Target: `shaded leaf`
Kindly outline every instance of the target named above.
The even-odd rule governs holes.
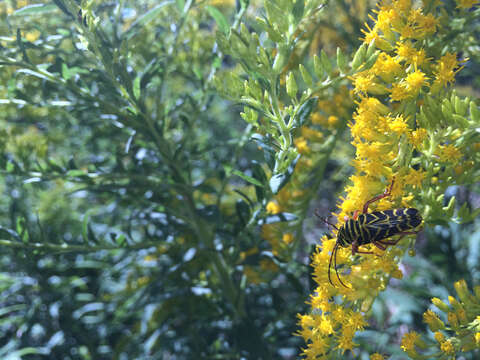
[[[228,34],[230,30],[230,26],[227,20],[224,16],[216,7],[212,6],[206,6],[206,9],[210,15],[214,18],[216,23],[219,28],[224,34]]]
[[[269,183],[271,191],[275,194],[276,194],[286,185],[292,174],[294,170],[295,166],[297,162],[300,157],[300,155],[298,155],[292,162],[288,168],[286,172],[274,174],[270,179]]]
[[[13,12],[12,16],[20,16],[37,15],[55,11],[58,7],[53,4],[31,4],[33,5],[28,5],[17,10]]]
[[[267,216],[264,220],[265,224],[270,224],[280,222],[287,222],[292,221],[298,219],[297,215],[290,213],[283,212],[276,214]]]
[[[128,39],[135,35],[134,30],[143,26],[157,17],[163,9],[164,6],[174,3],[174,1],[172,0],[166,0],[157,5],[141,16],[136,20],[124,34],[127,38]]]
[[[250,217],[250,208],[246,201],[241,200],[237,200],[236,204],[235,204],[237,215],[240,220],[241,224],[243,227],[247,224]]]
[[[305,103],[303,103],[297,113],[295,120],[297,127],[301,127],[302,126],[308,121],[309,117],[313,110],[317,107],[318,101],[318,97],[308,99]]]
[[[233,172],[232,173],[240,177],[244,180],[254,185],[262,187],[264,186],[263,184],[254,178],[245,174],[238,170],[233,170]]]

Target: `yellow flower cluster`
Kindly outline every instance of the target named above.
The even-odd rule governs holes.
[[[468,9],[474,6],[475,5],[479,4],[479,1],[477,0],[456,0],[457,3],[457,7],[460,8],[464,9]]]
[[[346,187],[347,197],[341,199],[340,212],[336,215],[340,224],[356,210],[361,209],[366,201],[381,192],[395,175],[396,180],[391,197],[383,199],[374,205],[379,210],[391,208],[412,206],[413,192],[419,190],[426,175],[424,170],[412,168],[409,163],[414,149],[421,151],[428,134],[426,129],[418,127],[411,113],[405,110],[411,105],[416,106],[423,94],[430,94],[451,83],[460,67],[455,55],[448,53],[435,60],[434,51],[423,47],[424,40],[434,35],[439,25],[432,8],[431,13],[425,14],[422,8],[414,8],[410,0],[400,0],[381,4],[376,11],[375,25],[365,32],[365,42],[373,41],[381,51],[375,63],[370,69],[359,72],[353,76],[354,91],[359,97],[353,123],[349,124],[357,156],[353,162],[356,172],[351,178],[353,185]],[[438,146],[437,154],[441,161],[457,161],[461,156],[460,151],[452,144]],[[359,272],[368,275],[368,267],[379,260],[368,258],[364,265],[359,263]],[[379,276],[388,279],[391,273],[383,271]],[[356,287],[361,288],[367,284],[359,283]],[[349,249],[342,250],[338,253],[347,253]],[[392,263],[390,267],[394,272],[396,268]]]
[[[422,207],[414,203],[414,196],[419,193],[427,174],[421,167],[411,165],[415,150],[419,152],[425,151],[429,133],[427,129],[419,126],[414,116],[425,95],[435,94],[454,81],[454,76],[461,68],[455,54],[448,53],[437,57],[438,52],[428,47],[428,40],[434,37],[439,27],[439,1],[430,5],[428,13],[423,8],[414,6],[412,0],[394,0],[380,3],[377,9],[373,27],[367,26],[364,41],[368,44],[373,42],[380,51],[375,63],[368,69],[356,73],[351,79],[354,86],[353,93],[358,96],[357,107],[352,121],[349,125],[356,153],[353,163],[355,174],[350,177],[352,185],[346,187],[346,198],[340,197],[339,210],[336,214],[338,227],[357,210],[361,210],[368,200],[384,191],[394,177],[395,181],[390,196],[372,204],[370,211],[409,207]],[[328,279],[330,259],[336,240],[325,237],[321,241],[321,246],[313,256],[314,279],[318,286],[310,301],[315,315],[300,317],[301,335],[308,343],[303,355],[308,359],[316,359],[335,348],[343,352],[353,347],[352,333],[362,328],[365,321],[363,317],[364,312],[369,310],[377,294],[386,287],[391,277],[402,278],[398,263],[409,245],[404,242],[389,248],[380,256],[367,255],[352,257],[350,248],[338,248],[336,263],[341,268],[348,269],[347,273],[342,273],[343,280],[350,288],[342,287],[334,274],[330,278],[338,286],[332,287]],[[451,162],[459,158],[460,153],[454,144],[443,144],[436,149],[436,157]],[[402,341],[402,347],[408,352],[420,341],[414,332]],[[355,328],[349,325],[339,313],[344,314],[349,318],[354,314],[362,325]],[[382,252],[373,246],[367,246],[364,251]],[[434,324],[434,314],[428,313],[425,317]],[[332,325],[333,333],[325,330],[325,323]]]
[[[306,358],[317,359],[329,352],[336,351],[343,354],[346,350],[352,350],[356,344],[352,341],[356,331],[364,329],[367,324],[361,314],[332,303],[325,308],[323,314],[299,315],[299,323],[302,329],[299,333],[301,337],[312,339],[312,342],[308,343],[306,348],[303,352]],[[331,343],[333,339],[337,343],[337,347],[332,350]],[[316,305],[312,302],[312,306]],[[320,305],[328,305],[324,303]]]
[[[435,342],[423,341],[418,333],[414,332],[410,332],[405,334],[402,340],[402,348],[411,358],[424,358],[429,353],[438,353],[439,350],[447,356],[453,358],[456,353],[462,353],[476,349],[480,349],[480,286],[476,286],[473,294],[469,291],[465,280],[460,280],[454,284],[459,300],[452,296],[448,296],[449,305],[445,303],[439,298],[432,298],[432,304],[443,313],[443,317],[447,319],[447,324],[442,321],[437,313],[430,309],[425,312],[423,317],[425,322],[434,334]]]

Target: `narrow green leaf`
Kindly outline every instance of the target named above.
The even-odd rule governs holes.
[[[294,18],[296,24],[298,24],[302,18],[304,14],[305,6],[305,1],[303,0],[297,0],[294,5],[292,11]]]
[[[142,77],[138,76],[134,79],[133,86],[133,91],[134,97],[137,101],[140,98],[141,94],[140,82],[141,78]]]
[[[84,216],[82,224],[82,238],[84,243],[88,245],[89,243],[89,227],[88,227],[90,215],[91,211],[87,211]]]
[[[313,85],[313,81],[312,77],[309,72],[302,63],[301,65],[300,63],[299,68],[300,72],[304,81],[306,85],[310,87]]]
[[[122,234],[120,235],[115,238],[115,242],[120,246],[124,246],[126,243],[126,239],[125,235]]]
[[[298,218],[295,214],[283,212],[276,214],[267,216],[265,220],[265,224],[270,224],[280,222],[287,222],[295,220]]]
[[[330,75],[332,70],[332,65],[329,58],[328,57],[325,52],[326,51],[321,50],[320,60],[327,75]]]
[[[288,175],[284,173],[279,173],[281,174],[276,174],[272,176],[269,182],[270,187],[273,193],[277,194],[280,190],[287,182],[289,177]]]
[[[298,111],[295,119],[295,123],[297,127],[301,127],[302,126],[308,121],[309,117],[312,112],[316,107],[318,102],[318,97],[314,97],[309,99],[304,103],[301,105]]]
[[[0,105],[5,104],[12,104],[23,105],[27,104],[27,101],[24,100],[11,98],[12,99],[0,99]]]
[[[324,78],[324,69],[321,61],[319,57],[315,54],[313,59],[314,63],[314,71],[316,76],[321,80]]]
[[[70,72],[67,64],[63,63],[62,64],[62,77],[66,80],[68,81],[71,77],[71,73]]]
[[[293,173],[295,167],[297,162],[300,157],[300,153],[290,164],[286,172],[274,174],[270,179],[269,183],[271,191],[275,194],[277,194],[288,182],[288,181]]]
[[[470,104],[470,113],[472,120],[474,120],[476,122],[480,121],[480,111],[478,107],[477,106],[474,101],[471,101]]]
[[[228,34],[230,30],[230,26],[226,18],[225,17],[216,7],[212,6],[206,6],[206,9],[210,15],[211,16],[212,16],[217,24],[218,28],[225,34],[228,35]]]
[[[66,63],[62,63],[62,77],[66,80],[68,81],[69,79],[78,74],[85,74],[89,72],[88,70],[79,67],[75,67],[69,68],[67,64]]]
[[[46,355],[45,352],[37,348],[31,347],[26,347],[19,350],[12,352],[10,352],[4,360],[17,360],[22,358],[23,356],[37,354],[42,355]]]
[[[252,174],[254,178],[258,180],[261,184],[265,184],[267,181],[267,177],[265,173],[261,164],[256,161],[252,161]],[[257,198],[257,201],[260,201],[264,199],[266,195],[265,192],[265,188],[262,186],[255,186],[255,190]]]
[[[53,4],[43,4],[39,3],[41,4],[33,4],[25,6],[13,12],[10,16],[22,16],[37,15],[55,11],[58,7]]]
[[[7,306],[0,308],[0,317],[7,315],[12,312],[17,312],[25,309],[28,306],[25,304],[17,304],[13,305]]]
[[[16,71],[18,72],[16,73],[22,73],[36,77],[37,77],[44,80],[48,81],[52,81],[50,78],[42,74],[32,70],[28,69],[20,69]]]
[[[184,11],[185,7],[185,0],[176,0],[176,4],[179,11],[182,12]]]
[[[262,187],[264,186],[263,184],[254,178],[243,173],[237,170],[233,170],[233,172],[232,173],[240,177],[244,180],[254,185]]]
[[[351,65],[352,69],[355,70],[365,61],[366,53],[367,49],[365,44],[366,43],[362,44],[356,52],[353,58]]]
[[[249,207],[253,209],[255,206],[252,200],[243,192],[238,189],[233,189],[233,191],[237,193],[244,198],[247,203],[248,203]]]
[[[17,28],[16,35],[16,40],[17,44],[20,49],[22,53],[22,60],[27,63],[31,63],[26,52],[25,46],[22,40],[21,36],[21,32],[19,28]]]
[[[134,34],[134,29],[139,28],[143,26],[149,22],[157,17],[163,9],[164,6],[174,3],[174,0],[166,0],[154,7],[144,14],[137,19],[124,34],[127,38],[131,38]]]
[[[346,58],[342,51],[340,47],[337,47],[337,65],[341,72],[341,73],[345,73],[346,71],[346,62],[347,64]]]
[[[83,170],[75,169],[77,170],[71,170],[66,173],[66,176],[70,177],[74,177],[85,176],[86,174],[87,173]]]
[[[366,52],[365,56],[366,58],[370,58],[374,53],[376,49],[375,42],[375,40],[372,40],[369,44],[367,49]]]
[[[13,172],[14,168],[15,170],[15,165],[10,161],[8,161],[6,165],[5,169],[7,173]]]
[[[278,6],[277,7],[277,2],[273,2],[272,0],[265,0],[264,5],[267,15],[268,22],[277,26],[280,33],[284,33],[288,31],[289,24],[288,20],[288,16],[286,16],[285,11]]]
[[[287,73],[286,82],[286,90],[288,95],[292,98],[296,98],[296,95],[298,91],[298,87],[296,82],[295,77],[291,71],[288,75]]]
[[[240,221],[242,227],[246,226],[249,220],[251,213],[248,203],[243,200],[239,199],[240,200],[237,200],[235,205],[236,209],[237,215]]]
[[[74,17],[67,8],[62,0],[53,0],[53,1],[56,5],[59,8],[67,15],[73,18]]]

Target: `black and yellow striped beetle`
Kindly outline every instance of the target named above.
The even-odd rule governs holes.
[[[371,243],[381,250],[385,250],[387,245],[395,245],[406,235],[418,234],[418,231],[412,231],[421,224],[422,218],[418,210],[414,208],[410,208],[376,211],[368,213],[368,209],[369,205],[383,198],[390,196],[394,183],[394,178],[389,188],[385,190],[383,194],[378,195],[366,202],[363,207],[363,211],[360,215],[357,209],[352,218],[346,218],[344,224],[339,228],[329,222],[317,214],[323,221],[337,229],[337,239],[331,254],[329,262],[328,275],[329,282],[333,285],[330,274],[331,272],[332,258],[334,261],[334,268],[339,282],[345,287],[347,287],[340,278],[337,268],[336,255],[339,247],[346,247],[351,246],[353,255],[358,253],[363,254],[373,254],[373,251],[360,251],[359,246]],[[395,235],[402,235],[398,240],[385,240]]]

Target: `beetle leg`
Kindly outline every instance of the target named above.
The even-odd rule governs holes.
[[[404,235],[401,236],[401,237],[396,240],[383,240],[377,241],[380,243],[384,245],[396,245],[399,241],[403,239]]]
[[[395,179],[396,178],[393,178],[390,187],[387,189],[385,189],[384,193],[376,196],[373,198],[369,200],[364,204],[363,211],[364,214],[368,213],[368,209],[369,205],[383,198],[390,196],[392,191]]]
[[[400,235],[404,235],[402,236],[409,235],[415,235],[420,231],[411,231],[409,232],[401,232],[397,234]]]
[[[372,242],[375,246],[381,250],[385,251],[386,250],[386,246],[384,245],[387,245],[379,241],[375,241],[373,242]]]
[[[404,236],[409,235],[414,235],[418,233],[419,232],[401,232],[397,234],[402,236],[396,240],[388,240],[384,239],[377,241],[380,243],[384,245],[395,245],[400,241],[402,240]]]
[[[359,250],[359,246],[357,241],[355,240],[352,244],[352,255],[354,255],[358,253],[361,254],[375,254],[372,252]]]

